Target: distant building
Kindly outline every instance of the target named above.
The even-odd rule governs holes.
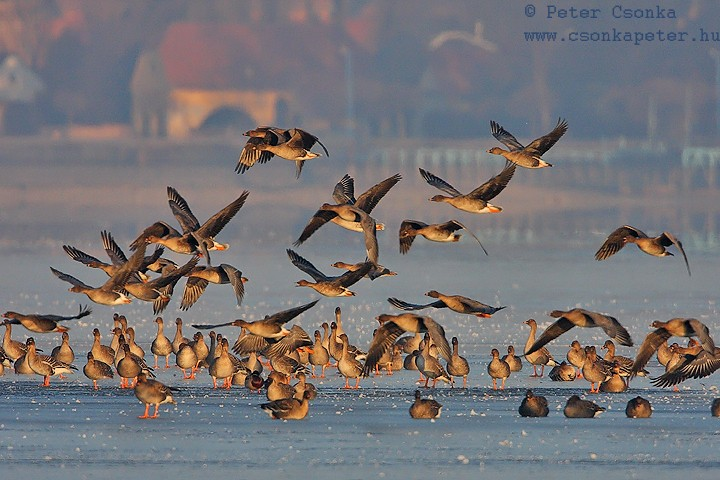
[[[342,59],[334,60],[337,56],[336,47],[328,43],[332,50],[305,43],[307,50],[302,58],[296,58],[301,45],[288,45],[283,43],[275,28],[235,24],[212,24],[178,23],[170,26],[156,49],[143,52],[137,60],[131,82],[133,128],[142,136],[182,138],[194,132],[223,129],[247,130],[258,125],[286,125],[299,119],[309,98],[298,99],[298,91],[302,91],[303,85],[293,74],[308,63],[325,62],[323,75],[342,75]],[[298,43],[302,44],[307,36],[299,35]]]
[[[39,127],[38,116],[36,110],[37,99],[45,90],[44,84],[40,77],[27,67],[15,55],[8,55],[0,64],[0,134],[26,134],[35,133]]]

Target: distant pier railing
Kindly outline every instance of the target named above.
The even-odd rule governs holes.
[[[551,174],[553,183],[567,181],[576,186],[587,185],[603,188],[618,188],[627,192],[655,188],[660,184],[677,191],[701,188],[717,189],[717,169],[720,164],[720,148],[698,147],[686,147],[681,150],[672,150],[660,145],[650,145],[645,142],[597,142],[557,147],[546,155],[557,168],[553,168]],[[399,168],[408,169],[426,168],[437,174],[484,175],[489,176],[488,169],[501,168],[503,160],[499,156],[488,154],[481,144],[470,142],[459,142],[452,144],[419,145],[411,142],[397,142],[389,145],[376,145],[368,149],[364,163],[376,171],[388,171]],[[533,184],[543,184],[551,173],[539,171],[514,181]]]
[[[449,164],[462,165],[473,164],[499,158],[498,156],[488,154],[485,149],[478,146],[452,147],[447,146],[395,146],[373,147],[368,154],[368,161],[378,164],[397,163],[404,166],[413,167],[436,167]],[[602,148],[567,148],[558,149],[554,156],[566,162],[607,162],[611,157],[610,150]]]
[[[685,147],[682,152],[681,163],[685,173],[684,178],[684,188],[689,188],[692,183],[695,170],[701,171],[706,181],[707,187],[713,189],[717,186],[717,168],[720,163],[720,148],[700,147]]]
[[[705,168],[720,164],[720,148],[694,147],[685,147],[682,152],[682,165],[686,168]]]

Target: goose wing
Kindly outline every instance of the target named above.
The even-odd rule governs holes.
[[[685,262],[686,266],[689,276],[691,275],[690,269],[687,257],[682,244],[674,235],[669,232],[663,232],[659,238],[661,245],[667,247],[671,245],[675,245],[675,246],[681,253]]]
[[[235,169],[235,173],[242,174],[256,163],[263,164],[268,162],[274,155],[272,152],[255,148],[256,146],[270,142],[272,138],[276,139],[274,144],[277,144],[277,136],[270,132],[264,137],[250,137],[243,148],[238,159]]]
[[[229,326],[231,326],[235,323],[232,320],[231,322],[227,322],[219,324],[192,324],[191,326],[196,329],[200,330],[204,330],[213,329]]]
[[[156,246],[156,247],[152,254],[144,257],[140,270],[144,273],[149,269],[151,269],[150,267],[155,265],[159,262],[161,257],[164,252],[164,247],[160,246]]]
[[[372,262],[367,261],[363,263],[361,267],[353,271],[349,270],[338,277],[333,281],[337,284],[344,287],[348,287],[356,283],[361,279],[368,274],[373,267],[374,266]]]
[[[238,306],[241,305],[245,293],[242,272],[233,266],[228,264],[221,264],[220,267],[224,270],[233,289],[234,293],[236,297]]]
[[[68,274],[62,272],[51,267],[50,268],[53,274],[62,280],[72,284],[72,285],[86,289],[91,289],[94,287],[91,287],[74,277]]]
[[[659,328],[648,334],[638,350],[637,354],[632,366],[630,376],[633,377],[644,368],[652,355],[656,352],[660,345],[672,336],[668,330],[664,328]]]
[[[616,253],[626,245],[625,238],[631,236],[638,238],[648,237],[643,232],[629,225],[625,225],[618,228],[611,233],[603,244],[595,254],[595,259],[599,261],[606,259]]]
[[[317,282],[324,282],[329,281],[332,279],[321,272],[310,262],[303,257],[298,254],[294,251],[290,249],[286,249],[286,252],[292,263],[299,269],[309,275]]]
[[[568,126],[567,120],[559,118],[555,128],[549,133],[536,139],[527,146],[525,147],[525,151],[531,154],[541,156],[546,152],[566,133]]]
[[[702,348],[706,351],[713,354],[715,353],[715,345],[713,340],[710,336],[708,327],[697,319],[691,318],[687,320],[693,331],[700,341]]]
[[[420,229],[427,227],[428,225],[422,222],[411,220],[402,220],[399,231],[399,245],[401,254],[406,254],[409,250],[415,238],[415,232]]]
[[[141,244],[145,242],[148,237],[152,236],[160,238],[171,237],[180,237],[181,235],[177,230],[169,225],[165,222],[159,221],[145,228],[137,238],[131,243],[129,247],[131,251],[136,250]]]
[[[181,267],[173,270],[154,279],[147,283],[153,288],[160,289],[169,285],[173,285],[182,277],[189,273],[191,269],[195,267],[199,260],[199,256],[193,256],[188,262]]]
[[[74,247],[67,245],[63,245],[63,250],[74,260],[84,264],[89,267],[98,267],[102,265],[106,265],[106,263]]]
[[[306,304],[296,307],[279,312],[269,316],[266,316],[262,321],[279,325],[282,325],[286,323],[312,307],[320,300],[318,299]]]
[[[378,265],[379,252],[376,231],[376,221],[369,214],[363,214],[360,221],[363,231],[367,257],[373,265]]]
[[[562,316],[548,327],[536,340],[530,348],[523,353],[527,356],[541,349],[545,345],[559,336],[568,331],[576,325],[565,317]]]
[[[209,283],[207,280],[200,277],[189,277],[186,283],[180,305],[180,309],[184,311],[188,310],[199,298],[203,294]]]
[[[55,322],[71,320],[75,319],[79,319],[89,315],[92,313],[92,309],[88,306],[84,307],[81,305],[79,305],[79,313],[75,315],[70,316],[52,315],[39,315],[38,317],[43,319],[50,320]]]
[[[367,213],[370,214],[381,199],[387,194],[389,190],[401,180],[402,176],[398,173],[378,183],[360,195],[354,203],[355,206]]]
[[[305,241],[318,229],[337,216],[336,212],[329,210],[319,209],[321,210],[316,211],[312,218],[303,230],[299,238],[292,244],[297,247]]]
[[[438,348],[438,352],[444,359],[449,361],[452,353],[448,342],[446,338],[444,328],[438,323],[431,318],[426,316],[427,317],[422,317],[424,326],[428,333],[432,341]]]
[[[594,324],[602,328],[609,337],[620,344],[626,346],[633,346],[633,343],[629,333],[618,321],[615,317],[605,315],[595,312],[583,311],[583,314],[588,315]]]
[[[243,335],[240,335],[234,344],[232,349],[235,354],[240,355],[246,355],[255,352],[257,353],[264,352],[270,345],[269,341],[263,337],[253,334],[247,333]]]
[[[264,355],[268,358],[276,358],[281,357],[301,347],[313,345],[313,341],[305,330],[297,325],[293,325],[289,334],[284,337],[277,342],[271,345],[264,351]]]
[[[489,254],[477,236],[463,224],[457,220],[451,220],[441,225],[444,228],[446,228],[452,231],[456,231],[460,229],[463,229],[471,235],[478,243],[481,247],[484,253],[487,255]]]
[[[177,190],[170,186],[167,186],[167,192],[168,202],[173,214],[179,222],[184,233],[195,231],[200,228],[200,224],[198,220],[192,212],[186,200],[181,196]]]
[[[459,295],[452,296],[462,305],[464,306],[467,312],[472,313],[480,313],[487,314],[491,315],[502,309],[507,308],[506,306],[496,307],[491,306],[470,298]]]
[[[453,197],[461,196],[463,194],[451,185],[447,182],[439,177],[419,167],[419,172],[428,184],[448,194]]]
[[[521,150],[525,147],[515,138],[515,137],[495,121],[490,121],[491,129],[491,133],[495,138],[506,146],[510,151]]]
[[[516,171],[516,165],[511,162],[506,162],[506,164],[502,171],[466,195],[468,198],[479,199],[486,201],[488,201],[497,196],[506,187]]]
[[[681,362],[669,371],[658,377],[651,379],[653,385],[657,387],[667,387],[676,385],[690,378],[703,378],[712,374],[720,368],[720,356],[718,353],[712,354],[702,349],[698,354],[694,355],[690,354],[686,354]]]
[[[337,204],[355,204],[356,200],[354,196],[354,179],[349,174],[345,174],[339,182],[335,185],[332,196]]]
[[[362,372],[363,376],[368,376],[372,371],[377,363],[387,350],[388,351],[399,337],[406,332],[392,320],[384,323],[376,332],[369,347]]]
[[[241,193],[239,197],[211,217],[202,225],[196,230],[197,234],[203,238],[214,238],[236,214],[244,204],[250,192],[246,190]]]
[[[327,149],[318,138],[318,137],[308,132],[298,128],[290,129],[291,134],[295,141],[299,142],[299,145],[308,150],[312,148],[316,143],[320,145],[323,150],[325,155],[329,157],[329,153]]]
[[[117,243],[110,232],[106,231],[101,231],[101,240],[105,251],[114,266],[119,267],[125,264],[128,260],[128,259],[123,251]],[[143,270],[146,264],[153,263],[162,253],[163,249],[162,248],[158,254],[157,247],[154,257],[144,257],[141,265],[137,270]],[[141,277],[139,272],[133,272],[131,275],[132,280],[139,281],[137,282],[143,281],[143,278],[147,279],[147,277]]]
[[[146,242],[142,242],[134,252],[127,262],[120,266],[115,272],[100,288],[109,291],[117,291],[118,289],[122,289],[132,276],[139,270],[144,259],[146,248],[148,244]]]
[[[412,304],[398,299],[394,297],[391,297],[387,299],[389,303],[399,309],[407,311],[421,310],[422,309],[431,307],[436,308],[447,308],[447,306],[444,302],[440,300],[425,304]]]
[[[103,230],[101,233],[101,240],[105,251],[110,259],[114,265],[121,265],[128,261],[128,260],[125,254],[114,239],[111,233],[107,231]]]

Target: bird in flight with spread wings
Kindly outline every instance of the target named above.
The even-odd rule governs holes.
[[[596,261],[605,260],[619,251],[628,243],[634,243],[642,251],[650,255],[658,257],[673,256],[673,254],[666,249],[673,245],[680,251],[684,259],[689,276],[691,273],[687,257],[682,244],[674,235],[666,231],[656,237],[650,237],[640,230],[630,225],[625,225],[618,228],[611,233],[595,255]]]
[[[463,194],[447,182],[439,177],[421,168],[419,170],[421,175],[429,185],[433,186],[448,194],[450,196],[440,195],[436,195],[430,198],[429,201],[447,203],[460,210],[472,213],[498,213],[502,211],[502,207],[491,204],[490,200],[494,198],[503,191],[515,173],[516,165],[510,162],[506,162],[506,165],[501,172],[467,194]]]
[[[526,168],[537,168],[550,167],[553,165],[540,158],[566,133],[568,126],[567,120],[559,119],[557,124],[553,130],[549,133],[532,141],[529,145],[524,146],[511,134],[496,122],[491,121],[491,132],[494,137],[509,149],[505,150],[499,147],[493,147],[486,152],[503,156],[506,160]]]
[[[608,336],[622,345],[631,347],[633,343],[629,334],[625,328],[613,317],[599,313],[590,311],[580,308],[574,308],[567,311],[555,310],[549,313],[550,316],[558,319],[543,332],[535,341],[530,348],[524,352],[526,356],[535,352],[548,343],[574,327],[581,327],[590,328],[599,327],[603,329]]]

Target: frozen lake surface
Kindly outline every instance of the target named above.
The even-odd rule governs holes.
[[[412,303],[423,303],[427,290],[461,294],[497,306],[508,306],[487,320],[440,310],[424,310],[460,341],[460,351],[472,364],[467,391],[442,385],[428,392],[444,405],[442,417],[434,422],[413,420],[407,415],[418,374],[412,371],[364,379],[358,391],[342,391],[343,379],[333,372],[325,379],[312,379],[320,391],[305,421],[272,422],[258,406],[266,398],[235,386],[231,391],[215,391],[205,371],[194,381],[184,381],[178,369],[158,370],[159,381],[181,388],[177,406],[162,406],[159,420],[138,420],[143,408],[131,391],[120,390],[117,381],[104,381],[96,393],[81,372],[65,380],[53,379],[51,388],[39,388],[40,379],[7,372],[0,380],[0,479],[24,476],[60,479],[127,477],[150,478],[249,477],[334,479],[403,478],[480,478],[484,473],[514,480],[540,474],[547,478],[607,477],[624,478],[716,478],[720,461],[717,453],[720,419],[710,417],[710,403],[717,395],[718,375],[682,384],[681,392],[655,389],[645,377],[636,379],[626,394],[588,394],[589,383],[583,380],[563,384],[529,377],[530,366],[509,378],[506,391],[492,392],[486,369],[492,347],[504,352],[511,343],[521,352],[530,332],[523,321],[535,317],[541,329],[552,323],[547,312],[580,306],[617,317],[639,345],[655,320],[694,316],[718,332],[717,232],[705,228],[685,231],[683,222],[714,225],[715,213],[696,209],[684,216],[662,204],[650,210],[638,207],[577,210],[574,198],[566,199],[561,187],[537,199],[539,209],[548,196],[563,202],[515,221],[518,208],[527,209],[529,186],[511,184],[500,197],[506,210],[498,216],[473,217],[426,201],[432,189],[426,185],[418,194],[417,168],[403,170],[404,179],[375,210],[379,219],[390,226],[379,235],[381,261],[399,276],[356,283],[356,298],[324,299],[295,321],[310,333],[332,319],[335,306],[342,307],[344,327],[352,343],[366,349],[380,313],[400,313],[385,301],[390,295]],[[230,251],[213,253],[213,261],[233,264],[249,277],[244,305],[237,307],[229,287],[211,285],[191,311],[179,312],[177,294],[163,315],[168,324],[178,316],[184,319],[186,336],[192,336],[191,323],[218,323],[240,318],[253,320],[318,298],[312,290],[293,287],[304,275],[288,261],[285,251],[318,206],[326,200],[345,168],[326,171],[309,164],[300,183],[292,179],[292,165],[273,163],[237,177],[228,166],[165,168],[159,177],[141,169],[107,164],[98,172],[81,165],[45,165],[42,177],[32,167],[12,166],[0,180],[8,206],[0,217],[0,309],[72,315],[88,298],[67,292],[68,285],[50,274],[50,265],[95,286],[105,281],[103,273],[90,271],[64,254],[60,246],[68,243],[102,259],[99,230],[109,229],[121,245],[127,245],[141,228],[157,220],[172,220],[165,198],[165,185],[177,186],[199,217],[208,217],[246,188],[251,191],[247,204],[218,239],[232,244]],[[630,247],[603,263],[592,258],[608,232],[627,222],[656,235],[666,228],[683,239],[694,275],[689,278],[680,257],[655,259]],[[147,352],[156,332],[151,306],[138,302],[115,309],[93,304],[93,315],[67,324],[80,371],[96,326],[107,343],[114,311],[125,314]],[[450,246],[417,240],[407,255],[397,253],[397,224],[403,217],[437,221],[460,217],[481,238],[490,255],[486,257],[470,237]],[[328,225],[295,250],[328,274],[336,260],[359,261],[364,248],[360,236]],[[609,409],[596,419],[566,419],[561,412],[567,398],[576,392]],[[606,338],[598,329],[574,329],[547,346],[561,360],[573,339],[600,347]],[[521,418],[516,411],[527,387],[548,398],[551,412],[546,419]],[[638,394],[650,400],[655,409],[651,419],[631,420],[624,415],[626,402]],[[39,347],[48,352],[59,343],[59,334],[35,335]],[[13,338],[24,339],[29,333],[20,326],[13,328]],[[663,372],[653,357],[649,367],[652,377]],[[636,348],[620,347],[617,354],[633,357]],[[198,178],[216,178],[212,186],[196,185]],[[220,331],[234,340],[238,330],[228,326]],[[358,180],[358,191],[369,187],[369,179]],[[376,182],[395,171],[371,175]]]
[[[693,390],[675,394],[639,388],[627,394],[595,395],[592,399],[610,409],[595,419],[565,419],[560,410],[566,397],[586,387],[579,383],[569,388],[557,388],[546,381],[518,381],[549,397],[551,412],[547,418],[531,419],[518,417],[516,409],[524,389],[513,387],[500,394],[481,387],[462,390],[437,389],[433,395],[444,405],[443,416],[434,422],[412,420],[407,413],[414,373],[402,372],[394,378],[377,380],[377,387],[364,386],[358,393],[338,390],[339,378],[319,383],[320,396],[313,402],[309,416],[304,421],[272,422],[257,406],[260,397],[241,388],[225,392],[212,391],[208,385],[184,385],[176,408],[162,408],[159,420],[145,421],[135,418],[142,410],[132,394],[107,385],[98,394],[75,382],[40,390],[34,381],[3,382],[2,449],[3,476],[10,479],[20,473],[57,478],[106,478],[110,470],[136,476],[195,476],[202,473],[250,477],[258,473],[278,478],[294,478],[298,471],[310,472],[314,478],[380,478],[385,477],[428,478],[441,475],[475,479],[480,472],[502,474],[508,478],[522,478],[539,470],[554,478],[567,478],[581,471],[591,475],[607,474],[625,478],[674,478],[681,472],[691,478],[716,478],[718,420],[709,416],[710,391]],[[655,409],[652,419],[625,419],[624,403],[638,393],[651,400]]]
[[[720,464],[716,453],[720,422],[709,415],[710,402],[718,396],[716,376],[683,384],[680,392],[656,389],[644,378],[637,378],[628,392],[620,394],[589,394],[586,380],[565,383],[529,378],[530,366],[509,378],[505,392],[493,392],[486,368],[493,346],[503,351],[511,342],[521,351],[529,331],[522,321],[537,317],[541,328],[551,323],[547,311],[579,305],[616,316],[629,330],[636,343],[642,342],[652,320],[695,315],[716,330],[716,285],[710,278],[719,269],[717,256],[693,257],[694,277],[683,276],[683,265],[626,253],[626,263],[594,265],[585,250],[545,250],[541,258],[521,253],[513,259],[477,258],[478,275],[462,273],[465,256],[478,254],[469,242],[451,250],[442,244],[447,262],[438,278],[409,256],[393,266],[403,275],[356,284],[358,297],[338,300],[326,298],[296,321],[310,332],[332,318],[335,306],[343,307],[345,328],[354,344],[367,346],[378,313],[397,313],[384,299],[391,294],[418,303],[430,287],[466,294],[493,304],[509,305],[490,319],[479,320],[439,310],[426,312],[445,326],[448,337],[456,335],[471,366],[468,390],[450,389],[443,384],[428,392],[444,405],[442,417],[434,422],[413,420],[407,414],[418,373],[406,371],[362,380],[359,391],[343,391],[343,379],[331,370],[327,378],[313,380],[320,392],[305,421],[272,421],[257,406],[266,399],[237,386],[228,392],[213,390],[209,376],[203,371],[196,381],[184,381],[178,369],[158,369],[158,380],[181,388],[177,406],[163,406],[156,421],[138,420],[143,408],[131,391],[120,390],[116,381],[103,381],[99,392],[92,391],[90,383],[80,372],[66,380],[53,379],[51,388],[39,388],[40,378],[7,374],[0,378],[0,459],[5,479],[21,474],[58,478],[106,478],[110,470],[133,476],[235,475],[243,478],[258,474],[289,479],[308,472],[314,478],[427,478],[443,475],[470,479],[487,472],[509,478],[525,478],[539,470],[551,478],[570,478],[579,474],[639,478],[715,478]],[[312,291],[291,287],[293,281],[303,277],[282,255],[267,259],[260,251],[243,256],[243,271],[260,272],[248,286],[244,306],[234,307],[230,291],[211,287],[190,312],[178,312],[174,302],[165,314],[166,321],[180,315],[191,335],[190,323],[227,321],[237,317],[256,318],[316,298]],[[49,263],[72,269],[61,255],[20,256],[7,267],[1,283],[9,309],[72,314],[84,299],[67,293],[64,284],[45,272]],[[80,370],[95,326],[107,337],[113,309],[95,305],[93,316],[68,323]],[[150,306],[136,303],[122,308],[147,352],[155,331]],[[596,419],[566,419],[561,412],[567,398],[576,392],[609,409]],[[551,413],[546,419],[522,419],[516,411],[527,387],[549,398]],[[556,358],[563,358],[572,339],[602,345],[601,331],[575,329],[548,345]],[[640,395],[650,400],[655,409],[651,419],[626,419],[624,411],[627,400]],[[17,270],[37,272],[35,283],[7,281]],[[59,334],[34,335],[46,352],[59,342]],[[663,372],[653,357],[649,368],[653,377]],[[25,338],[27,332],[17,325],[12,336]],[[233,340],[238,330],[228,327],[221,330]],[[635,350],[622,346],[617,353],[632,356]],[[422,246],[413,254],[428,254]],[[489,249],[502,252],[502,244]]]

